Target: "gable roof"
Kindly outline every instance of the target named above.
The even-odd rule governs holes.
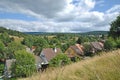
[[[71,49],[75,51],[74,52],[78,55],[84,55],[83,48],[83,46],[79,44],[76,44],[71,46],[67,49]],[[67,56],[69,57],[73,57],[75,56],[70,53],[72,52],[67,53]]]
[[[79,44],[74,45],[69,47],[71,48],[79,55],[83,55],[83,53],[82,46]]]
[[[56,51],[51,48],[47,48],[43,49],[40,55],[41,57],[45,57],[47,61],[49,61],[53,58],[58,54],[62,52],[60,48],[56,48]]]
[[[38,71],[41,67],[41,65],[43,61],[40,57],[41,56],[38,56],[34,55],[35,59],[35,64]]]
[[[104,46],[103,43],[99,42],[91,42],[91,44],[90,42],[91,46],[97,50],[102,50]]]
[[[34,55],[36,64],[42,63],[42,59],[38,56]]]

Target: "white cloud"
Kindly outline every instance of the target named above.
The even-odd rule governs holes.
[[[30,0],[1,0],[0,5],[0,12],[7,12],[20,13],[25,14],[29,16],[35,17],[39,20],[37,21],[26,21],[20,20],[4,19],[0,19],[0,26],[4,26],[7,28],[8,28],[24,32],[28,32],[28,31],[32,32],[36,31],[47,32],[80,32],[98,30],[109,30],[109,25],[111,21],[113,21],[120,11],[120,5],[117,5],[106,11],[105,13],[96,11],[92,11],[96,4],[100,4],[104,2],[101,0],[101,2],[97,3],[96,0],[77,0],[77,4],[73,3],[72,4],[73,0],[34,0],[36,1]]]
[[[105,12],[110,13],[119,12],[120,14],[120,5],[116,5],[114,6]]]

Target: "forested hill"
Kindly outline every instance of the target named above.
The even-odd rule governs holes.
[[[1,27],[0,28],[0,33],[4,33],[5,32],[11,35],[16,36],[22,37],[28,34],[35,35],[50,35],[63,34],[70,34],[83,35],[107,35],[108,33],[108,31],[93,31],[81,33],[60,33],[56,32],[58,33],[45,32],[21,32],[9,29],[8,29]]]
[[[4,33],[5,32],[9,34],[10,35],[15,36],[22,37],[26,35],[28,35],[21,32],[9,29],[3,28],[5,27],[0,27],[0,33]]]
[[[46,32],[23,32],[26,34],[39,35],[45,35],[43,34],[48,35],[63,34],[70,34],[83,35],[107,35],[108,33],[108,31],[89,31],[91,32],[78,33],[58,33]]]
[[[107,35],[108,33],[108,31],[91,31],[89,32],[81,33],[81,35]]]

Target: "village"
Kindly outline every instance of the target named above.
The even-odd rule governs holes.
[[[67,50],[63,53],[61,49],[59,48],[54,47],[56,48],[43,48],[41,52],[40,53],[36,55],[34,52],[36,48],[36,46],[32,46],[31,48],[27,47],[26,46],[26,51],[29,53],[34,55],[35,60],[35,64],[37,72],[41,72],[45,70],[49,67],[49,64],[50,60],[57,56],[59,54],[65,54],[72,62],[76,62],[77,57],[78,59],[82,59],[82,60],[87,58],[89,57],[85,55],[85,47],[83,45],[79,44],[75,44],[70,46],[69,46]],[[104,41],[100,41],[102,42],[91,42],[86,44],[89,44],[90,47],[88,52],[90,53],[86,55],[94,55],[98,53],[99,52],[103,51],[104,49]],[[12,64],[16,62],[16,59],[0,59],[0,62],[4,64],[5,65],[4,72],[3,71],[4,76],[10,78],[14,76],[10,74],[13,72],[11,72],[11,68]],[[60,65],[60,66],[64,66],[64,60],[61,60]]]

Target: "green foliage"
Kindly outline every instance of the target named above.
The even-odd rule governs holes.
[[[104,47],[106,50],[110,50],[115,49],[117,44],[116,43],[114,39],[113,38],[109,38],[109,39],[105,41],[104,46]]]
[[[83,42],[88,42],[90,40],[88,38],[84,36],[85,37],[81,36],[80,36],[77,41],[78,44],[85,43]]]
[[[22,44],[23,44],[31,48],[33,45],[35,41],[35,38],[32,36],[28,36],[24,38],[22,42]]]
[[[1,34],[0,37],[0,38],[5,45],[5,46],[9,45],[7,44],[10,43],[12,39],[9,37],[8,33],[5,32]]]
[[[4,58],[5,57],[4,53],[5,49],[5,46],[1,40],[0,41],[0,58]]]
[[[92,51],[91,53],[91,48],[90,44],[86,43],[83,44],[84,48],[85,56],[93,56]]]
[[[24,46],[21,44],[16,42],[12,42],[10,43],[9,43],[7,48],[6,49],[5,53],[6,53],[7,58],[14,58],[14,55],[15,51],[22,50],[24,49],[25,51],[25,46]]]
[[[15,76],[20,77],[27,76],[31,76],[34,72],[36,68],[35,63],[35,59],[33,55],[29,53],[24,50],[18,50],[20,51],[16,51],[15,54],[16,63],[14,64],[13,64],[12,68],[12,72]]]
[[[37,53],[41,52],[43,48],[45,48],[49,47],[49,45],[47,41],[43,38],[39,38],[35,41],[34,45],[37,46],[37,50],[36,48],[35,53]]]
[[[6,33],[10,35],[21,37],[23,37],[27,35],[18,31],[7,29],[0,26],[0,33]]]
[[[61,45],[60,41],[56,38],[52,38],[49,43],[49,44],[53,46],[53,49],[55,47],[59,47]]]
[[[63,66],[69,64],[70,64],[71,60],[64,54],[63,53],[59,54],[51,60],[49,64],[50,64],[50,66],[56,67]]]
[[[69,47],[71,45],[67,43],[63,45],[62,44],[61,48],[64,53]]]
[[[120,14],[116,19],[116,20],[111,23],[111,28],[110,29],[109,36],[114,37],[112,38],[116,38],[120,37]]]
[[[15,42],[11,42],[8,46],[9,52],[10,50],[13,54],[15,51],[26,49],[25,48],[22,44]]]
[[[115,47],[120,48],[120,37],[116,39],[116,42],[117,46]]]
[[[4,64],[0,63],[0,76],[4,75],[3,74],[4,68]]]

